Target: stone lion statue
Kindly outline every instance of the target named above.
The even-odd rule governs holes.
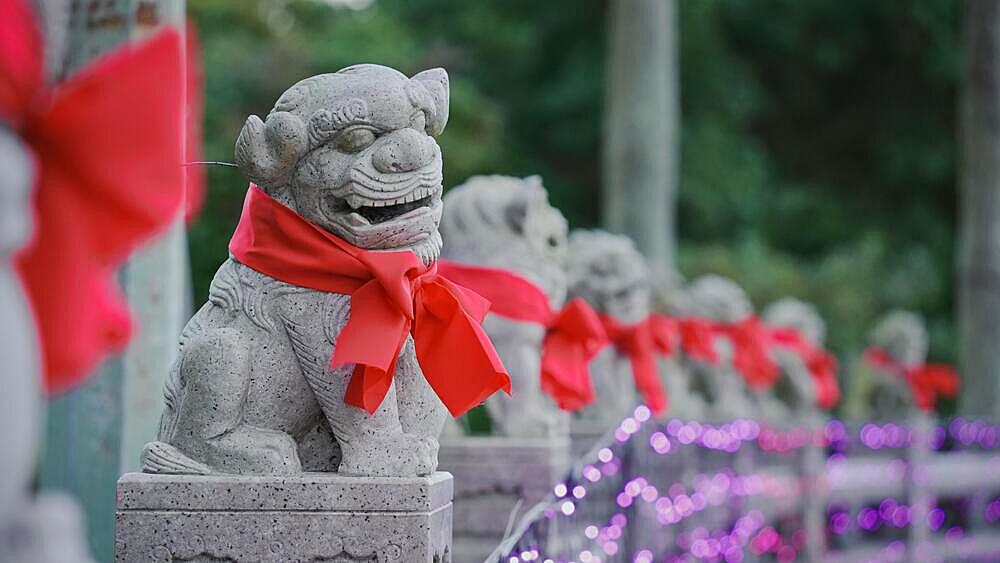
[[[693,380],[690,366],[683,361],[680,353],[680,337],[678,333],[675,337],[675,353],[671,356],[662,358],[660,362],[661,370],[661,381],[671,400],[670,414],[676,417],[694,420],[705,420],[708,413],[708,407],[704,397]],[[676,318],[687,316],[691,308],[690,299],[686,290],[684,277],[678,271],[673,271],[661,276],[654,283],[653,297],[654,309],[659,313]]]
[[[143,455],[144,471],[158,473],[235,473],[270,474],[334,470],[353,475],[409,476],[429,474],[437,468],[438,435],[448,412],[422,376],[410,337],[400,354],[393,383],[380,407],[372,415],[343,401],[353,365],[330,368],[327,361],[350,313],[351,296],[293,286],[257,272],[230,258],[220,267],[210,287],[209,300],[188,323],[181,337],[179,357],[169,374],[158,441],[148,444]],[[442,243],[437,227],[442,213],[442,156],[436,140],[448,120],[449,82],[444,69],[428,70],[410,77],[385,66],[364,64],[302,80],[283,93],[265,119],[249,116],[236,142],[235,159],[242,171],[270,196],[314,224],[365,250],[413,250],[426,264],[436,260]]]
[[[772,352],[781,369],[782,376],[775,387],[775,395],[784,402],[796,413],[802,416],[811,416],[818,415],[819,410],[816,405],[818,395],[815,384],[803,359],[798,355],[788,350],[777,348]],[[766,324],[773,327],[782,327],[794,329],[799,333],[811,344],[817,347],[823,347],[827,328],[815,305],[795,298],[782,298],[768,305],[764,310],[762,316]]]
[[[492,175],[473,177],[449,191],[444,198],[444,212],[440,229],[445,242],[441,256],[453,261],[509,270],[533,282],[547,294],[552,308],[558,310],[564,304],[567,288],[565,267],[567,246],[567,222],[561,213],[549,204],[547,193],[539,176],[523,178]],[[540,383],[541,349],[545,333],[543,326],[490,315],[483,324],[512,379],[513,397],[493,395],[486,402],[496,435],[528,437],[564,435],[568,432],[568,415],[558,410],[553,401],[542,392]]]
[[[924,321],[918,314],[904,310],[892,310],[879,319],[869,333],[868,338],[871,345],[884,351],[901,366],[908,367],[923,364],[926,360],[929,344],[929,339]],[[873,377],[865,393],[865,402],[869,410],[880,418],[891,417],[904,417],[910,414],[915,407],[912,393],[904,378],[867,366]]]
[[[733,367],[733,344],[726,338],[716,338],[716,345],[720,362],[713,365],[694,360],[690,362],[694,381],[703,386],[704,392],[710,399],[709,413],[714,419],[725,420],[761,416],[761,407],[751,394],[743,378]],[[738,323],[753,314],[753,306],[744,290],[733,281],[718,275],[710,274],[697,278],[690,283],[686,293],[691,314],[720,323]]]
[[[633,324],[643,321],[651,313],[651,292],[650,271],[644,258],[628,237],[597,230],[575,230],[569,236],[568,266],[569,298],[579,297],[587,301],[599,314],[612,317],[625,324]],[[609,427],[637,405],[640,400],[634,385],[629,359],[616,351],[613,346],[608,346],[592,359],[590,369],[596,398],[594,403],[579,412],[579,419],[599,421]]]

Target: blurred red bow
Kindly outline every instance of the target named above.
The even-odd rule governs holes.
[[[181,37],[175,30],[164,30],[145,43],[124,45],[52,88],[45,85],[42,43],[33,12],[23,0],[6,1],[0,23],[0,120],[6,121],[32,151],[37,165],[34,238],[16,259],[35,316],[44,360],[45,388],[51,392],[67,389],[88,374],[106,353],[122,349],[132,333],[129,311],[115,281],[115,270],[140,243],[168,225],[177,215],[183,200],[182,135],[183,86]]]

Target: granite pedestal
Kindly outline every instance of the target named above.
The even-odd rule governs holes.
[[[570,428],[571,454],[573,459],[579,459],[591,453],[591,450],[607,436],[609,435],[616,423],[602,420],[576,419],[572,421]],[[589,462],[594,460],[584,459]]]
[[[553,484],[562,479],[570,463],[568,438],[542,439],[513,438],[493,436],[467,436],[442,442],[439,452],[439,466],[455,475],[454,553],[456,562],[477,563],[483,562],[502,540],[513,510],[517,507],[518,517],[552,491]]]
[[[304,562],[451,563],[453,478],[448,473],[439,472],[424,478],[391,478],[351,477],[330,473],[306,473],[283,476],[249,476],[227,475],[199,476],[156,475],[137,473],[126,474],[118,481],[117,498],[115,561],[121,562]]]

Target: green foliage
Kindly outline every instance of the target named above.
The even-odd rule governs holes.
[[[690,277],[712,270],[730,276],[746,286],[759,306],[788,293],[817,302],[828,320],[831,344],[844,355],[858,352],[873,318],[889,307],[913,307],[928,318],[936,358],[953,359],[951,268],[955,228],[955,155],[956,90],[961,58],[959,32],[962,4],[951,0],[927,0],[910,5],[866,0],[693,0],[680,2],[682,119],[682,171],[678,211],[682,271]],[[603,1],[541,2],[534,0],[377,0],[365,11],[333,8],[318,0],[229,2],[221,0],[189,0],[189,10],[201,30],[207,73],[206,160],[231,160],[232,145],[247,114],[265,114],[282,90],[300,78],[362,61],[383,63],[411,74],[432,66],[446,66],[452,78],[452,118],[442,140],[448,186],[476,173],[542,174],[554,200],[576,228],[597,224],[605,22]],[[225,244],[238,216],[246,182],[232,169],[212,168],[207,208],[190,235],[197,303],[204,299],[211,276],[225,255]]]

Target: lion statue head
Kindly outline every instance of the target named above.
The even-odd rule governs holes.
[[[520,178],[497,175],[471,177],[462,184],[449,190],[444,198],[445,210],[440,227],[445,243],[442,253],[447,258],[455,261],[510,270],[532,281],[545,291],[554,309],[562,306],[566,295],[567,222],[561,212],[550,205],[547,193],[539,176]]]
[[[813,304],[794,298],[782,298],[768,305],[764,310],[762,316],[765,322],[769,325],[777,327],[784,327],[794,329],[804,336],[813,346],[824,346],[826,331],[826,325],[818,310]]]
[[[771,327],[793,329],[803,336],[813,346],[822,347],[825,341],[826,325],[818,310],[813,304],[794,298],[782,298],[768,305],[762,313],[763,321]],[[805,363],[792,352],[778,349],[773,351],[775,357],[782,369],[783,377],[775,384],[775,395],[796,409],[807,410],[814,409],[818,393],[816,387]]]
[[[449,81],[444,69],[427,70],[410,77],[385,66],[364,64],[304,79],[284,92],[264,121],[253,115],[248,118],[236,142],[235,159],[242,171],[264,191],[305,218],[358,247],[371,250],[412,250],[428,264],[437,258],[442,242],[437,228],[442,212],[442,153],[435,139],[444,129],[448,119]]]
[[[699,277],[690,284],[686,293],[689,307],[692,313],[702,317],[725,323],[734,323],[743,320],[753,314],[753,306],[745,291],[732,280],[718,275],[708,274]]]
[[[903,310],[893,310],[882,317],[875,325],[869,334],[869,340],[872,345],[884,350],[897,361],[903,365],[910,366],[923,363],[926,359],[929,344],[928,336],[923,319],[918,315],[912,312]]]
[[[598,230],[574,230],[569,237],[568,275],[569,279],[569,297],[582,297],[599,313],[613,317],[624,323],[639,323],[649,315],[651,306],[651,290],[650,271],[644,258],[639,252],[632,240],[627,237]]]

